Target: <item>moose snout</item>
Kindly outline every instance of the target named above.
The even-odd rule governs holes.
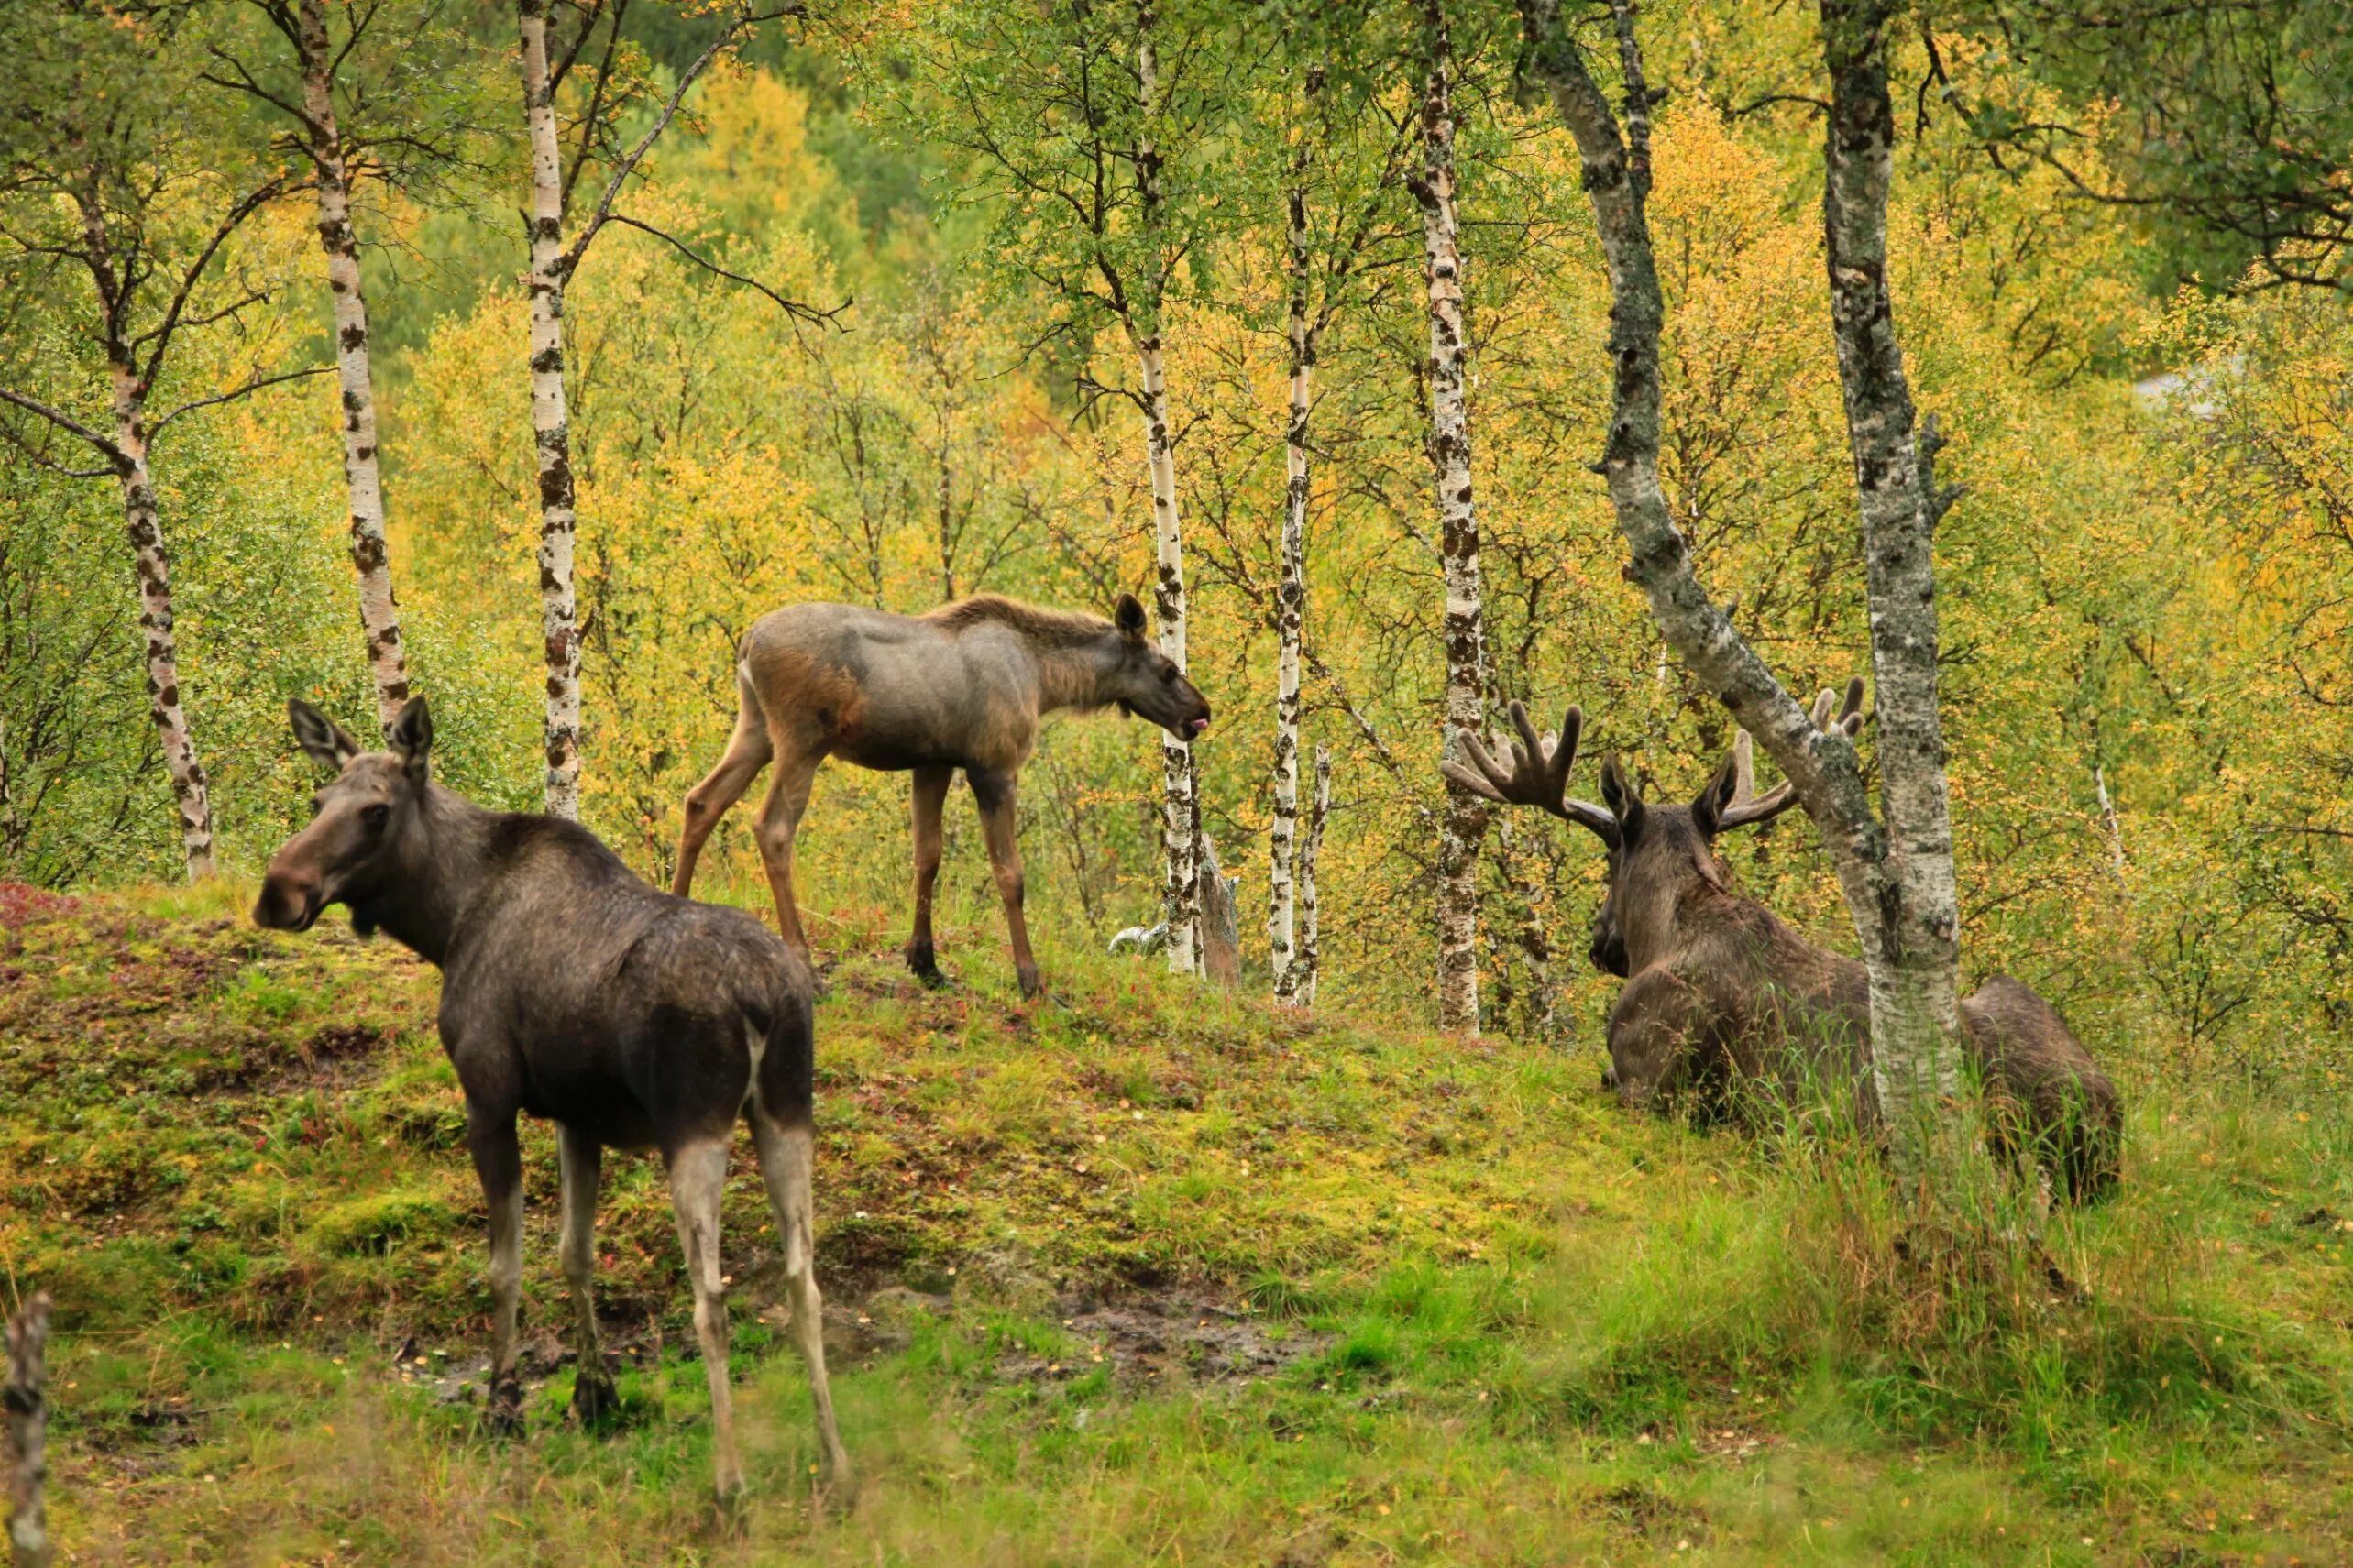
[[[265,878],[252,912],[254,922],[262,927],[300,932],[307,929],[314,920],[323,902],[323,888],[317,878],[281,869],[274,861]]]

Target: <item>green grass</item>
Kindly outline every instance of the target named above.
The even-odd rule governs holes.
[[[60,1298],[51,1501],[74,1563],[1520,1563],[1679,1556],[1722,1562],[2343,1563],[2353,1525],[2353,1328],[2348,1327],[2353,1114],[2137,1075],[2124,1189],[1956,1285],[1899,1257],[1899,1212],[1871,1161],[1625,1116],[1596,1091],[1599,1054],[1457,1043],[1332,1012],[1306,1020],[1171,984],[1155,966],[1050,951],[1056,1002],[1014,1000],[988,921],[947,932],[964,985],[924,993],[877,955],[837,967],[819,1014],[819,1250],[845,1436],[865,1485],[846,1517],[809,1511],[807,1393],[783,1334],[764,1207],[746,1164],[727,1206],[738,1386],[754,1502],[732,1531],[710,1517],[707,1415],[658,1169],[635,1157],[610,1163],[598,1245],[608,1326],[637,1352],[610,1431],[582,1433],[566,1419],[567,1369],[531,1392],[526,1438],[492,1442],[437,1387],[461,1380],[484,1348],[480,1222],[456,1088],[430,1031],[435,979],[387,943],[254,932],[230,888],[86,899],[0,930],[0,1268],[12,1293],[45,1284]],[[553,1340],[566,1318],[553,1248],[553,1142],[530,1140],[525,1336]]]

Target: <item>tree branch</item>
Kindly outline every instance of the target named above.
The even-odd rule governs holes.
[[[607,184],[591,216],[561,258],[557,269],[558,276],[567,278],[575,271],[589,245],[611,216],[611,209],[619,194],[660,135],[675,116],[685,97],[709,65],[742,34],[760,23],[805,14],[805,6],[796,2],[764,13],[741,12],[725,25],[720,36],[683,73],[652,125],[619,163]]]
[[[256,186],[231,207],[184,273],[160,323],[137,341],[153,345],[139,373],[141,382],[151,386],[190,297],[218,250],[242,224],[262,206],[297,186],[282,174]]]
[[[95,429],[47,404],[5,387],[0,387],[0,400],[38,415],[63,430],[87,442],[117,465],[128,465],[128,458],[115,443]]]
[[[731,270],[703,255],[675,236],[650,224],[624,214],[614,214],[607,221],[646,233],[667,243],[697,265],[717,276],[751,288],[769,299],[793,319],[815,325],[828,325],[845,331],[839,319],[855,302],[853,298],[845,299],[841,304],[827,310],[786,298],[756,279]]]
[[[226,403],[274,385],[316,375],[331,373],[336,368],[332,365],[320,365],[265,377],[258,376],[226,392],[181,404],[155,421],[149,428],[149,443],[159,437],[164,429],[182,415],[199,409]]]

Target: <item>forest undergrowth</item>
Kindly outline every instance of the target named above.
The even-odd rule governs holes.
[[[2123,1187],[2099,1206],[2051,1215],[2020,1266],[1933,1280],[1903,1260],[1888,1186],[1868,1158],[1627,1115],[1601,1092],[1592,1029],[1556,1050],[1210,997],[1145,965],[1049,942],[1049,1000],[1017,1001],[994,917],[976,895],[942,924],[951,988],[928,993],[899,971],[885,909],[833,910],[819,944],[837,957],[819,1013],[819,1254],[842,1424],[863,1488],[846,1512],[812,1508],[805,1389],[774,1302],[775,1271],[748,1153],[729,1194],[727,1248],[753,1503],[731,1530],[710,1515],[707,1412],[658,1167],[631,1157],[609,1165],[599,1276],[625,1404],[606,1431],[571,1423],[547,1130],[528,1134],[526,1438],[494,1442],[478,1429],[487,1288],[459,1098],[431,1029],[437,981],[390,943],[257,932],[229,884],[71,898],[0,887],[0,1261],[11,1298],[43,1285],[60,1299],[51,1493],[71,1563],[1553,1563],[1670,1553],[1726,1562],[2339,1563],[2352,1530],[2352,1121],[2337,1096],[2169,1073],[2159,1052],[2115,1065],[2131,1106]]]

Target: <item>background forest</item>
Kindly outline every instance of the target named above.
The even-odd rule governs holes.
[[[2061,1003],[2089,1039],[2257,1070],[2332,1069],[2348,997],[2346,467],[2344,306],[2332,290],[2228,291],[2246,262],[2183,225],[2081,197],[2104,171],[1987,157],[1975,119],[1923,95],[1897,161],[1894,285],[1919,400],[1951,437],[1940,470],[1969,491],[1943,528],[1944,689],[1970,971],[2015,970]],[[577,541],[583,817],[651,877],[666,877],[680,796],[714,758],[731,721],[733,640],[765,608],[818,596],[909,611],[981,589],[1096,609],[1150,583],[1153,536],[1129,352],[1018,158],[1059,158],[1052,126],[1013,126],[1020,23],[949,6],[753,27],[698,87],[635,177],[566,300]],[[1306,96],[1281,37],[1179,16],[1189,131],[1167,169],[1186,244],[1168,276],[1165,345],[1195,675],[1220,716],[1198,754],[1203,825],[1240,882],[1246,950],[1263,964],[1286,422],[1285,148],[1308,144],[1320,336],[1306,536],[1303,751],[1332,748],[1335,796],[1322,856],[1324,997],[1413,1013],[1431,996],[1445,595],[1428,477],[1418,220],[1400,172],[1413,118],[1405,59]],[[331,6],[337,39],[365,21],[340,76],[373,345],[390,557],[412,683],[435,700],[449,783],[505,806],[537,803],[542,667],[520,132],[501,15]],[[1793,687],[1836,684],[1868,662],[1820,251],[1818,120],[1799,90],[1812,23],[1801,8],[1686,3],[1645,12],[1663,93],[1653,207],[1667,297],[1666,487],[1704,576]],[[1462,225],[1490,704],[1581,702],[1649,789],[1688,795],[1729,743],[1725,717],[1669,657],[1633,587],[1599,479],[1606,285],[1565,133],[1514,95],[1513,28],[1459,27]],[[291,695],[358,720],[370,689],[353,601],[333,381],[298,378],[173,422],[152,462],[177,618],[180,686],[228,867],[249,870],[302,811],[309,777],[280,732]],[[115,486],[60,475],[78,455],[45,422],[15,410],[0,461],[0,850],[8,875],[47,886],[170,876],[180,861]],[[154,248],[189,244],[234,188],[288,162],[287,124],[258,93],[292,70],[259,7],[127,16],[120,91],[156,95]],[[1055,726],[1023,804],[1039,928],[1077,945],[1153,917],[1160,873],[1149,738],[1137,725]],[[332,328],[309,190],[289,176],[225,241],[193,295],[223,318],[181,334],[154,399],[186,403],[328,358]],[[1491,1030],[1556,1038],[1605,1003],[1578,951],[1600,858],[1523,824],[1501,824],[1480,854],[1482,1005]],[[715,34],[716,23],[643,5],[602,18],[556,101],[580,208]],[[104,406],[87,281],[29,239],[26,205],[56,199],[19,181],[5,278],[5,381],[64,411]],[[896,904],[905,876],[901,782],[835,767],[808,821],[804,895],[821,912]],[[1842,938],[1833,883],[1795,821],[1734,851],[1754,892]],[[1935,67],[2029,116],[2040,85],[1954,35]],[[969,821],[951,812],[951,885],[984,888]],[[722,875],[757,880],[742,813],[714,845]]]

